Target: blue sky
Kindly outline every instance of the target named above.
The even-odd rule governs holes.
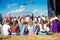
[[[48,4],[47,0],[31,0],[35,3],[31,3],[31,1],[29,0],[25,0],[25,3],[24,1],[24,0],[0,0],[0,13],[5,17],[9,11],[12,17],[13,16],[17,16],[22,15],[20,16],[28,14],[31,15],[33,12],[36,16],[41,15],[46,15],[44,16],[48,15]],[[27,5],[23,5],[24,3],[28,4]]]

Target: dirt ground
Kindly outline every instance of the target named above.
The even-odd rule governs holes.
[[[11,36],[8,36],[0,35],[0,40],[60,40],[60,33],[56,33],[52,34],[51,33],[48,35],[36,35],[30,36],[32,35],[28,36],[29,35],[23,36],[13,36],[15,37]]]

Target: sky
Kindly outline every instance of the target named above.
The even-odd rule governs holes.
[[[11,16],[15,17],[13,16],[16,16],[29,15],[33,14],[32,13],[36,15],[37,16],[45,15],[46,17],[48,14],[48,0],[31,0],[33,1],[29,0],[0,0],[0,13],[1,13],[3,17],[7,16],[8,11],[11,15]],[[27,5],[22,5],[25,3]],[[33,2],[33,3],[32,4],[32,2]]]

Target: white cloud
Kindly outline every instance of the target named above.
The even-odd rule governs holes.
[[[39,15],[43,15],[47,16],[48,14],[48,10],[40,10],[39,13]]]
[[[21,9],[17,9],[10,12],[11,13],[16,13],[21,12],[25,9],[23,8]]]
[[[24,11],[25,7],[26,6],[21,5],[19,9],[13,10],[9,13],[16,13]]]
[[[38,12],[38,9],[36,9],[31,12],[34,13]]]
[[[25,6],[23,5],[21,5],[20,8],[25,8]]]
[[[16,5],[16,3],[12,3],[14,4],[7,4],[7,8],[8,8],[12,7]]]

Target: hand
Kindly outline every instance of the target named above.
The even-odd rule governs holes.
[[[45,30],[42,31],[45,32]]]

